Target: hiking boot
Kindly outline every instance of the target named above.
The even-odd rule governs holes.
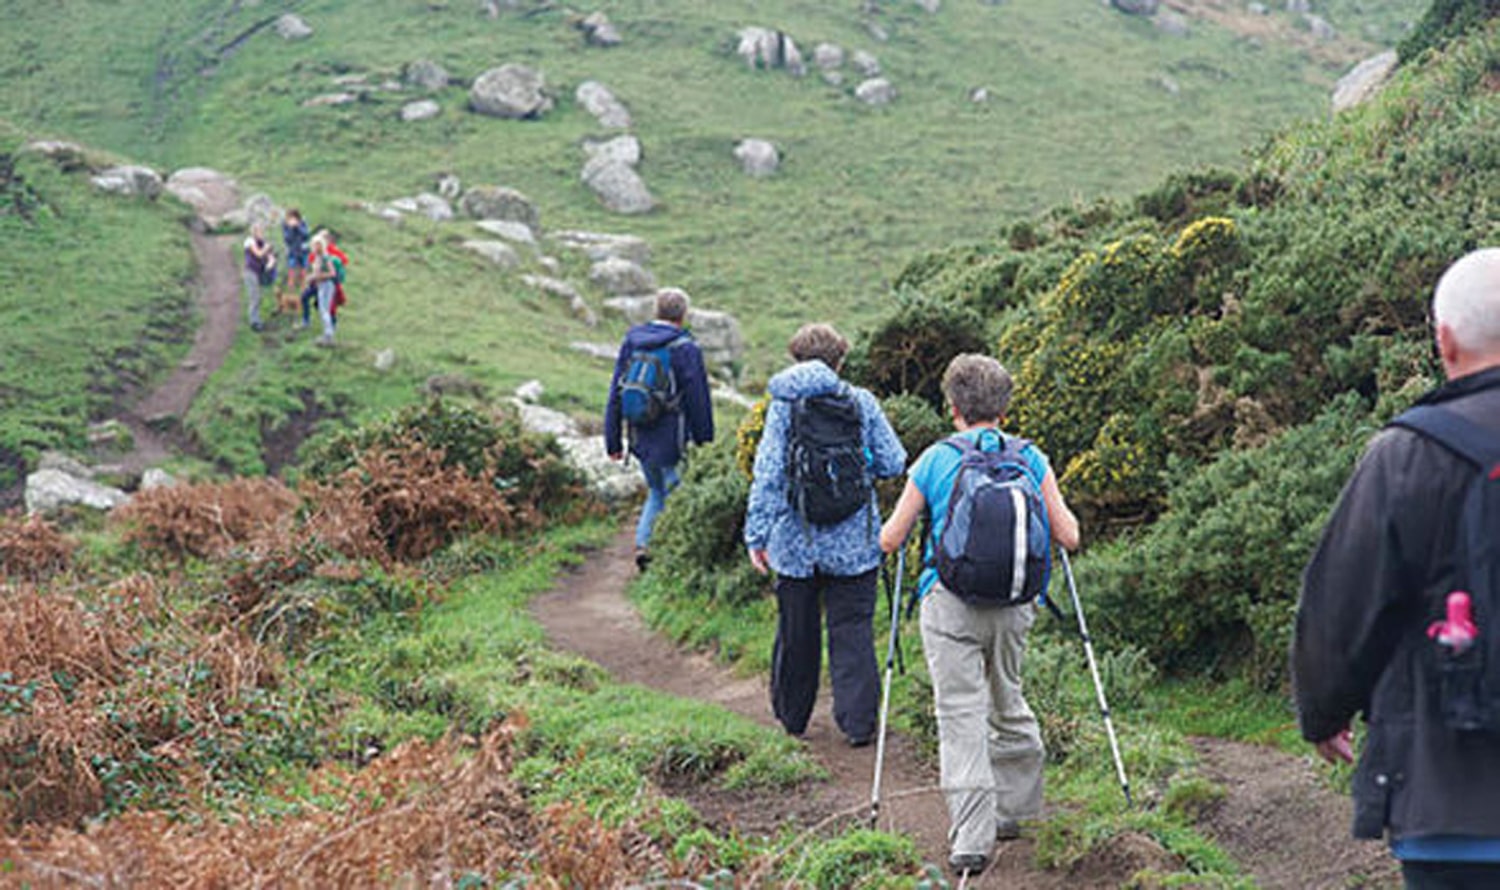
[[[1021,825],[1015,820],[1001,818],[997,820],[996,829],[996,837],[997,841],[1006,841],[1018,839],[1021,835]]]
[[[948,864],[950,869],[957,877],[965,878],[977,875],[983,872],[989,863],[989,856],[982,854],[955,854],[949,857]]]
[[[634,558],[638,571],[645,572],[652,560],[652,556],[646,548],[637,547],[635,551]]]
[[[861,748],[869,746],[873,740],[873,735],[854,736],[846,736],[846,742],[850,748]]]

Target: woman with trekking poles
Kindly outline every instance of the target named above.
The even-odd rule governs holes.
[[[1012,377],[997,359],[967,353],[951,360],[941,382],[956,434],[931,446],[912,464],[902,496],[879,534],[884,553],[901,551],[918,518],[926,513],[929,527],[918,585],[922,645],[932,682],[939,739],[941,784],[951,816],[949,867],[961,877],[978,874],[988,866],[994,842],[1019,837],[1021,821],[1040,815],[1045,752],[1038,723],[1022,693],[1022,660],[1026,636],[1035,619],[1037,597],[1046,592],[1052,542],[1073,550],[1080,542],[1079,522],[1064,500],[1046,455],[1030,443],[1000,431],[1013,391]]]

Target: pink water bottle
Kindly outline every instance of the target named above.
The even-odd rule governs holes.
[[[1446,620],[1432,623],[1427,630],[1428,636],[1457,655],[1468,649],[1474,642],[1478,632],[1472,620],[1472,605],[1470,595],[1463,591],[1453,591],[1446,597]]]

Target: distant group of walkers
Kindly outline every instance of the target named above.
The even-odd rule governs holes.
[[[344,284],[349,258],[335,243],[332,233],[325,229],[314,234],[297,208],[287,209],[281,228],[285,260],[283,270],[278,274],[277,254],[267,238],[264,224],[254,223],[243,245],[243,278],[247,300],[247,317],[253,331],[260,332],[265,327],[261,312],[264,289],[275,287],[277,312],[295,313],[300,306],[301,318],[298,329],[309,328],[311,312],[315,306],[322,325],[322,334],[315,342],[321,346],[332,347],[340,308],[345,303]]]
[[[865,746],[876,733],[880,692],[872,627],[881,555],[901,552],[918,520],[926,520],[918,584],[921,636],[934,694],[942,788],[950,815],[950,869],[965,877],[986,869],[995,843],[1020,836],[1022,822],[1040,815],[1045,752],[1038,723],[1022,692],[1022,655],[1046,576],[1051,543],[1075,551],[1082,536],[1045,453],[1003,429],[1014,385],[1008,371],[992,357],[967,353],[951,360],[941,382],[954,434],[929,447],[907,468],[907,455],[873,394],[839,377],[848,342],[828,324],[808,324],[789,341],[792,365],[773,376],[747,507],[744,542],[755,570],[774,573],[778,613],[770,686],[774,717],[794,737],[806,732],[819,683],[825,621],[834,721],[850,746]],[[1356,837],[1387,838],[1410,888],[1500,888],[1500,247],[1465,255],[1441,276],[1432,303],[1433,333],[1447,381],[1373,439],[1338,502],[1303,579],[1291,660],[1302,734],[1330,761],[1354,759],[1349,724],[1360,713],[1369,727],[1353,782]],[[689,300],[680,290],[665,290],[658,294],[655,321],[632,328],[619,349],[606,415],[606,448],[617,461],[628,451],[639,459],[649,492],[636,532],[636,565],[647,568],[652,528],[678,478],[676,467],[687,441],[706,444],[714,435],[703,357],[685,326]],[[906,484],[890,516],[881,525],[872,482],[906,471]]]

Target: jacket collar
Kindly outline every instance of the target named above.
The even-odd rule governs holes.
[[[1500,387],[1500,367],[1494,367],[1451,380],[1431,390],[1418,399],[1416,404],[1436,404],[1449,401],[1481,391]]]

